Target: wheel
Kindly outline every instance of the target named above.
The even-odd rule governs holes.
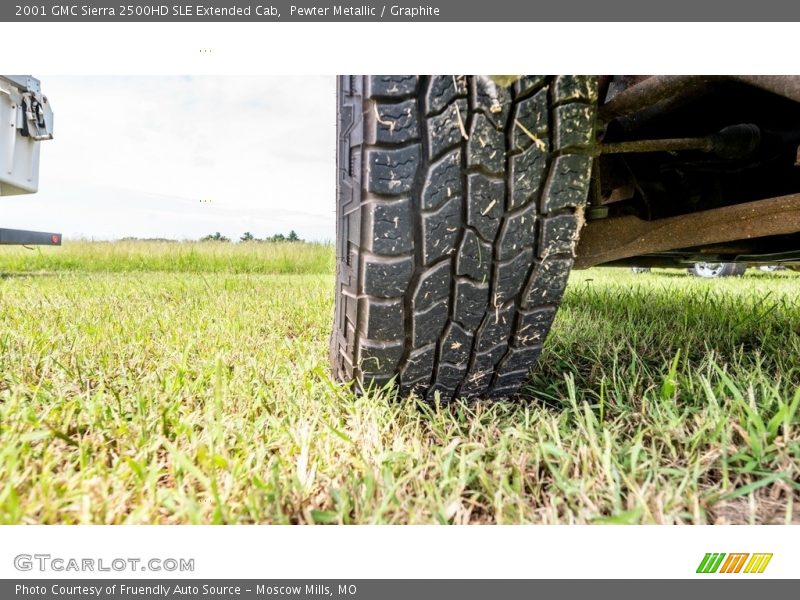
[[[631,267],[631,272],[635,274],[639,274],[648,273],[651,271],[651,268],[645,267]]]
[[[689,273],[696,276],[706,278],[710,278],[734,276],[739,276],[743,275],[747,268],[745,264],[735,263],[711,263],[701,262],[695,264],[687,270]]]
[[[402,391],[430,398],[476,397],[495,398],[513,394],[526,379],[554,318],[571,269],[589,187],[597,89],[596,78],[584,76],[525,76],[506,88],[485,77],[449,76],[343,76],[338,81],[337,289],[330,361],[339,380],[355,382],[360,390],[394,380]]]

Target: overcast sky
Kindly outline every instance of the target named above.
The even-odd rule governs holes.
[[[325,77],[70,77],[41,75],[43,89],[55,112],[55,140],[43,142],[38,194],[0,198],[0,227],[62,232],[67,237],[114,239],[130,236],[192,239],[217,231],[235,239],[248,230],[258,237],[295,230],[304,239],[327,240],[334,239],[335,167],[335,78]]]

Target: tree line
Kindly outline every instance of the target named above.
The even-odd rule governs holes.
[[[286,235],[280,233],[262,238],[257,238],[249,231],[244,233],[239,239],[242,242],[298,242],[303,241],[293,229]],[[232,240],[218,232],[204,236],[199,240],[204,242],[208,241],[225,242],[229,242]]]

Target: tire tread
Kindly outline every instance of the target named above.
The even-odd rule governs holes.
[[[342,76],[338,85],[337,292],[331,358],[337,378],[356,381],[361,389],[395,380],[403,391],[429,397],[498,397],[512,394],[524,383],[553,321],[571,268],[589,186],[597,88],[596,78],[580,76],[524,76],[508,89],[483,76]]]

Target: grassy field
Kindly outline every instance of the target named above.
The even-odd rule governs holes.
[[[270,274],[319,274],[333,272],[335,265],[331,245],[314,243],[265,243],[253,242],[236,244],[213,242],[174,242],[166,241],[144,242],[138,241],[104,242],[77,241],[65,243],[64,247],[40,247],[30,248],[9,246],[0,248],[0,273],[62,272],[66,271],[89,272],[143,272],[141,271]]]
[[[514,402],[429,405],[382,390],[358,397],[330,378],[327,367],[327,343],[333,303],[332,249],[328,246],[249,244],[78,244],[39,253],[21,249],[0,250],[0,523],[800,523],[800,275],[786,272],[767,275],[753,271],[737,280],[705,281],[668,271],[635,276],[622,269],[575,272],[552,333],[522,397]]]

